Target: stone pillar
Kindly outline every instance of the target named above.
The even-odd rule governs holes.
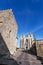
[[[25,49],[25,45],[26,39],[24,34],[21,35],[20,44],[21,46],[20,47]]]
[[[32,46],[32,42],[34,39],[33,33],[32,35],[31,32],[28,36],[29,40],[29,48],[33,47]]]

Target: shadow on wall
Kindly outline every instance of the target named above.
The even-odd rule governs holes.
[[[0,65],[18,65],[16,61],[14,59],[10,57],[11,55],[8,48],[7,47],[7,46],[1,34],[0,35]]]
[[[28,50],[31,54],[36,55],[37,55],[36,47],[36,43],[33,43],[32,47]]]
[[[28,51],[28,47],[26,47],[26,50],[22,51],[33,55],[37,55],[36,48],[36,43],[33,43],[33,44],[29,50]]]

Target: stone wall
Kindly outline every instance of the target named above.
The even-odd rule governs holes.
[[[17,47],[16,40],[16,39],[18,27],[13,14],[12,10],[10,9],[11,10],[6,10],[0,11],[0,32],[5,42],[5,43],[7,46],[11,54],[13,54],[16,50],[16,45]]]
[[[43,40],[36,40],[36,44],[37,56],[38,56],[43,58]]]

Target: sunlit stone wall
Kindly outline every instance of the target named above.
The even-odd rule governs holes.
[[[16,39],[18,27],[15,19],[13,14],[12,9],[10,9],[6,10],[0,11],[0,32],[8,48],[11,54],[13,54],[16,50],[17,45],[16,41],[18,41]]]

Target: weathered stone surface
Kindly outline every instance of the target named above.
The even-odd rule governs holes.
[[[18,51],[16,52],[14,56],[15,60],[20,64],[18,65],[43,65],[41,60],[37,59],[37,56],[36,56],[32,54],[34,52],[31,53],[27,51],[26,51],[23,49],[18,49]]]
[[[43,58],[43,40],[36,40],[36,44],[37,56],[38,56]]]
[[[11,9],[6,10],[0,11],[0,33],[5,43],[3,43],[6,44],[7,47],[10,53],[13,54],[16,50],[17,45],[16,40],[17,33],[18,27],[15,19],[13,13]],[[1,39],[0,42],[0,44],[4,45],[3,44],[2,42],[1,44]],[[2,49],[2,48],[1,47],[1,49]]]

